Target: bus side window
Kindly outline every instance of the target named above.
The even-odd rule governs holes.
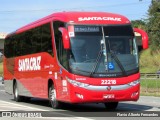
[[[49,23],[42,26],[42,31],[41,36],[42,34],[41,42],[41,46],[42,52],[45,51],[43,52],[48,52],[49,54],[53,56],[52,40],[51,33],[50,24]]]
[[[13,40],[13,36],[11,36],[6,39],[5,40],[5,50],[4,48],[5,57],[10,58],[14,56],[14,47]]]
[[[33,29],[29,32],[33,34],[29,35],[32,37],[29,38],[31,42],[30,43],[31,47],[32,46],[31,50],[32,48],[32,54],[41,52],[41,27],[37,27]],[[28,32],[28,34],[29,34],[29,33]]]

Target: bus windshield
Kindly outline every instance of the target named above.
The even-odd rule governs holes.
[[[74,28],[74,36],[70,36],[71,44],[71,46],[69,62],[70,69],[72,73],[85,76],[98,77],[113,77],[130,75],[138,72],[139,68],[138,67],[138,53],[135,38],[133,32],[133,31],[130,25],[99,26],[91,26],[75,25]]]

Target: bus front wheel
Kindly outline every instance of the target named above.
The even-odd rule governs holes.
[[[19,96],[18,85],[17,87],[17,82],[15,82],[13,89],[14,99],[16,102],[20,102],[21,100],[21,96]]]
[[[118,102],[108,102],[103,104],[105,105],[105,106],[107,110],[115,110],[117,108],[118,104]]]
[[[54,85],[51,85],[49,88],[49,100],[52,107],[52,108],[56,109],[60,108],[60,103],[61,102],[57,101],[56,96],[56,88],[55,90]]]

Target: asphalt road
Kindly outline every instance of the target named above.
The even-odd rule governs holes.
[[[154,111],[160,111],[160,98],[158,97],[153,97],[141,96],[138,102],[121,102],[118,106],[118,108],[114,111],[106,111],[106,110],[103,104],[79,104],[75,105],[67,104],[64,105],[63,109],[60,109],[56,110],[51,108],[48,101],[43,99],[39,99],[35,98],[30,100],[31,101],[23,102],[18,102],[18,103],[13,100],[13,96],[6,93],[5,93],[3,84],[0,83],[0,111],[22,111],[22,112],[26,111],[31,112],[29,111],[34,111],[38,112],[40,111],[48,116],[53,116],[45,119],[49,120],[47,119],[53,119],[52,117],[54,116],[54,119],[68,119],[66,120],[77,119],[81,119],[85,120],[96,119],[96,116],[100,117],[101,116],[102,116],[101,119],[105,119],[105,115],[107,116],[108,115],[115,114],[123,112],[133,112]],[[17,120],[21,118],[17,118],[15,119],[12,120]],[[8,119],[4,117],[2,120]],[[23,118],[23,120],[27,119],[28,120],[28,118]],[[39,118],[35,119],[33,120],[38,120]],[[44,112],[47,111],[47,113]],[[125,120],[125,118],[122,119]]]

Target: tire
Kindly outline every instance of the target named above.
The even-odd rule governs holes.
[[[13,87],[13,91],[14,99],[16,102],[19,102],[23,99],[21,98],[23,97],[19,96],[18,85],[17,87],[17,83],[16,81]]]
[[[118,104],[118,102],[108,102],[103,104],[105,105],[105,106],[107,110],[115,110],[117,108]]]
[[[53,83],[49,88],[49,100],[51,105],[53,109],[57,109],[61,107],[61,104],[58,100],[57,102],[56,95],[56,90],[53,85]]]
[[[22,96],[21,99],[21,101],[28,102],[32,99],[30,97]]]

